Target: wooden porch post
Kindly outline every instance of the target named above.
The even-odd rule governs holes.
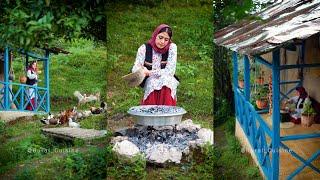
[[[279,178],[279,154],[280,134],[280,122],[279,124],[280,118],[280,101],[279,103],[280,97],[280,89],[279,85],[280,79],[280,49],[277,49],[273,51],[272,56],[272,86],[273,94],[272,99],[273,103],[272,114],[272,178],[270,178],[274,180]]]
[[[238,86],[238,64],[237,60],[238,62],[237,56],[237,52],[234,51],[232,55],[233,65],[233,78],[234,92],[235,90]]]
[[[235,107],[235,111],[237,117],[239,112],[239,110],[238,112],[237,103],[237,95],[236,90],[238,87],[238,63],[237,52],[233,51],[232,55],[233,65],[233,84],[234,98],[235,104],[234,102]]]
[[[49,66],[50,58],[50,54],[48,50],[45,51],[45,56],[46,60],[44,62],[45,78],[45,85],[47,93],[46,96],[46,112],[49,113],[50,111],[50,91],[49,87],[50,83],[49,74]]]

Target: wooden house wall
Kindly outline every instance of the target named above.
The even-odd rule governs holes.
[[[304,68],[304,81],[303,85],[306,89],[309,95],[315,99],[320,102],[320,68]],[[306,49],[305,59],[305,63],[309,64],[314,63],[320,63],[320,44],[319,35],[315,35],[306,40],[305,50]],[[292,64],[296,64],[298,57],[298,49],[295,51],[286,50],[283,48],[281,48],[280,53],[281,61],[281,65],[288,64],[286,65]],[[299,69],[290,69],[286,70],[282,70],[280,74],[280,81],[293,81],[298,80],[299,72],[298,74]],[[267,80],[271,74],[271,70],[262,65],[261,66],[264,73],[264,79]],[[295,84],[289,84],[285,85],[281,85],[281,92],[286,92],[295,86]],[[261,56],[269,62],[272,63],[272,52],[267,53]],[[289,98],[295,95],[295,91],[294,90],[293,93],[289,94]]]

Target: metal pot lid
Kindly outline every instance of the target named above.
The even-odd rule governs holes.
[[[186,111],[181,107],[175,106],[157,105],[140,105],[142,106],[137,106],[131,107],[128,111],[129,114],[137,116],[149,116],[156,117],[173,116],[182,115],[186,113]]]

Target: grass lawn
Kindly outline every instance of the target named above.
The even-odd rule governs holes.
[[[243,153],[242,148],[239,142],[234,135],[235,127],[235,117],[230,117],[223,123],[215,128],[215,143],[217,146],[215,149],[215,158],[214,175],[226,179],[234,179],[235,176],[239,179],[262,179],[258,168],[253,161],[249,153]]]

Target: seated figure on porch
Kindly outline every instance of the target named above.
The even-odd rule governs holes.
[[[308,95],[304,87],[297,87],[296,89],[297,95],[289,99],[286,103],[287,104],[295,105],[294,106],[294,108],[289,108],[291,118],[291,122],[295,123],[296,124],[300,124],[301,122],[301,117],[303,106],[305,101],[308,97]]]
[[[27,79],[26,84],[29,85],[33,86],[37,86],[38,79],[37,68],[37,63],[36,61],[32,61],[29,66],[27,70]],[[36,93],[34,88],[29,88],[28,91],[28,96],[30,100],[30,103],[27,105],[26,109],[31,111],[35,109],[36,107],[35,96],[36,98]]]

